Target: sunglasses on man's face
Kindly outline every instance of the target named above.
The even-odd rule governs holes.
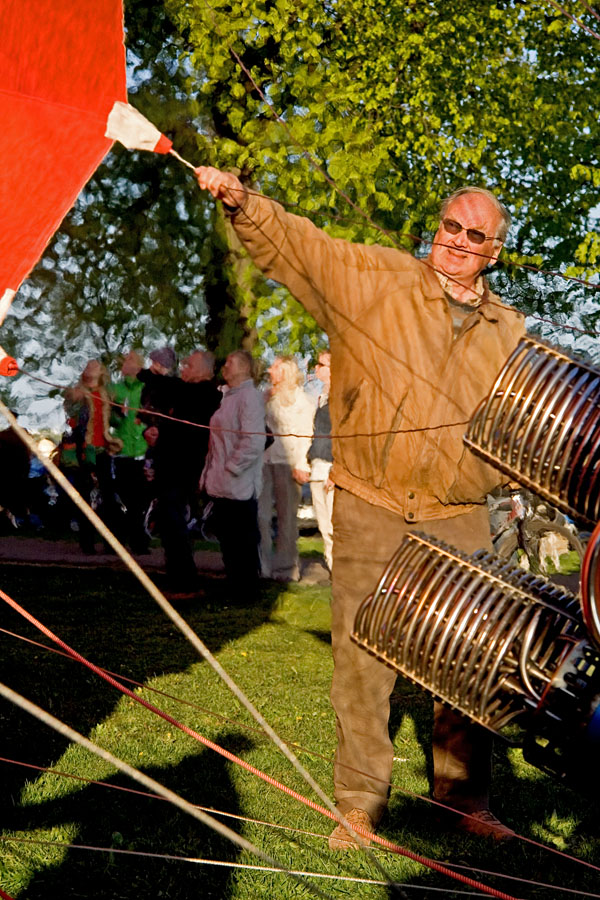
[[[455,235],[465,231],[469,240],[473,243],[478,245],[482,244],[487,240],[493,240],[494,237],[487,236],[482,232],[476,229],[469,228],[465,228],[459,223],[452,219],[444,218],[442,224],[446,232]]]

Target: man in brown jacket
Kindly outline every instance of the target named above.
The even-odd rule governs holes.
[[[524,317],[492,295],[481,272],[496,261],[510,224],[510,215],[491,193],[477,188],[461,189],[444,202],[430,257],[421,261],[398,249],[354,244],[328,236],[306,219],[286,213],[281,206],[246,190],[234,175],[202,166],[196,170],[199,186],[224,202],[239,238],[264,274],[287,286],[329,336],[332,365],[331,410],[334,466],[330,475],[335,484],[332,631],[334,670],[331,697],[337,718],[338,745],[334,771],[336,804],[350,824],[373,830],[386,807],[394,753],[388,729],[389,701],[396,674],[353,644],[349,637],[359,603],[374,589],[388,561],[408,530],[422,530],[468,553],[491,546],[485,495],[504,479],[463,447],[462,436],[475,407],[487,394],[498,372],[524,332]],[[433,744],[435,800],[460,811],[459,828],[500,839],[513,835],[489,810],[491,742],[488,732],[448,708],[435,704]],[[332,850],[356,846],[353,838],[340,824],[329,837]]]

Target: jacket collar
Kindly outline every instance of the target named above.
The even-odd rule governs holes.
[[[497,323],[500,317],[499,315],[501,303],[500,298],[490,291],[488,281],[485,276],[480,276],[482,281],[483,291],[479,306],[473,311],[477,312],[490,323]],[[424,299],[428,301],[439,300],[444,299],[445,295],[444,291],[431,262],[430,257],[421,260],[426,276],[426,289],[424,293]]]

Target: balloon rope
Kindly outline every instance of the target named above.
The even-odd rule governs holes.
[[[152,779],[93,743],[65,724],[0,682],[0,694],[62,734],[94,753],[151,790],[171,801],[178,807],[211,827],[269,863],[289,872],[245,839]],[[367,841],[372,841],[383,847],[461,883],[467,884],[501,900],[518,900],[516,898],[454,871],[432,859],[417,854],[359,826],[354,826],[351,830]],[[306,798],[225,750],[219,747],[155,708],[121,686],[121,690],[148,708],[158,712],[165,719],[219,752],[227,758],[242,765],[246,769],[316,811],[334,820],[338,820],[340,814],[335,814]],[[378,869],[383,870],[381,864],[370,854]],[[310,886],[316,894],[317,889]],[[12,600],[11,605],[18,607]],[[86,663],[93,669],[93,664]]]
[[[406,857],[442,874],[468,884],[503,900],[515,900],[511,896],[453,872],[436,861],[412,852],[366,829],[355,825],[351,827],[337,809],[329,810],[297,792],[249,763],[190,728],[121,684],[73,649],[8,595],[0,589],[0,598],[48,637],[64,649],[76,660],[80,662],[112,686],[136,702],[228,760],[238,765],[299,802],[329,818],[342,823],[349,831],[368,842],[373,842],[393,852]],[[371,859],[386,878],[390,880],[382,865],[369,851]],[[366,844],[363,849],[369,850]]]
[[[144,786],[170,802],[181,810],[208,826],[240,847],[257,856],[264,861],[282,871],[290,874],[289,869],[251,843],[244,837],[150,777],[83,736],[66,724],[0,682],[0,695],[70,740],[80,745]],[[305,886],[314,894],[321,897],[326,896],[315,886],[309,883]]]
[[[208,708],[130,678],[122,674],[103,669],[106,673],[145,690],[190,707],[239,729],[249,731],[264,738],[264,731],[253,726],[228,717]],[[377,777],[358,768],[344,764],[339,764],[345,769],[381,782],[391,790],[458,816],[463,817],[465,812],[427,796],[417,793],[385,779]],[[600,873],[599,866],[519,833],[515,833],[518,839],[547,852]],[[0,632],[75,662],[77,661],[72,655],[0,627]],[[331,757],[306,747],[291,739],[283,739],[297,752],[301,752],[329,763],[333,762]],[[53,770],[47,770],[39,766],[30,767],[66,777],[76,778],[84,781],[88,780]],[[6,759],[0,756],[0,762],[8,762],[24,766],[29,765]]]
[[[115,855],[122,855],[155,859],[244,870],[279,873],[277,869],[225,860],[178,856],[178,855],[81,844],[63,843],[40,839],[9,837],[0,837],[1,842],[57,847],[68,849],[102,852]],[[335,873],[310,872],[301,870],[290,870],[289,874],[297,876],[311,877],[355,883],[388,886],[398,886],[403,890],[437,892],[446,896],[465,895],[469,897],[480,896],[473,893],[428,885],[407,884],[395,881],[391,883],[384,881],[348,876]],[[517,879],[522,882],[544,887],[553,887],[558,890],[574,893],[581,897],[600,898],[599,894],[590,894],[536,882]],[[503,874],[498,877],[511,878]]]
[[[172,147],[168,152],[184,165],[194,171],[195,168],[192,163],[181,157]]]

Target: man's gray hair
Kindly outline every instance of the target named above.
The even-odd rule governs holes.
[[[214,377],[215,363],[215,356],[211,351],[203,349],[195,349],[190,355],[190,359],[197,356],[201,357],[202,365],[202,369],[206,375],[210,378]]]
[[[255,362],[250,352],[239,348],[238,350],[232,351],[229,355],[237,358],[242,361],[245,368],[248,373],[249,377],[254,378],[255,368]]]
[[[214,353],[208,350],[202,350],[200,351],[203,355],[206,369],[210,372],[211,377],[214,375],[216,359]]]
[[[440,220],[446,216],[449,207],[452,202],[462,196],[470,194],[482,195],[490,201],[497,211],[501,219],[500,224],[497,230],[496,239],[504,243],[512,223],[512,218],[507,208],[498,199],[492,192],[486,189],[472,186],[465,186],[454,191],[450,196],[443,200],[440,209]]]

